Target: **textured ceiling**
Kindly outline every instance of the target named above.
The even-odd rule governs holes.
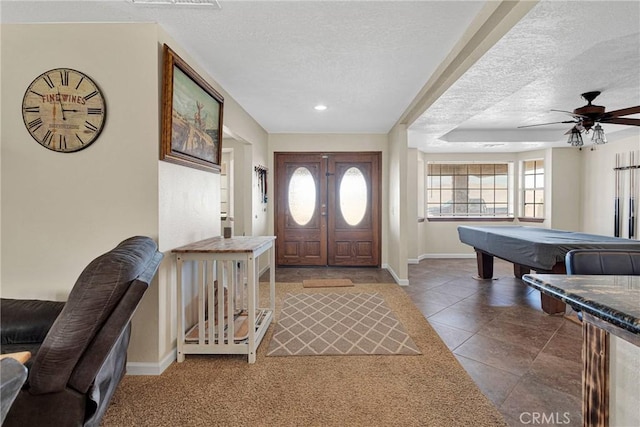
[[[140,5],[119,0],[104,2],[86,1],[2,2],[2,22],[157,22],[253,117],[269,132],[387,133],[484,4],[478,1],[431,2],[285,1],[220,1],[221,10],[204,7],[175,7]],[[312,108],[320,102],[329,108],[321,114]]]
[[[3,23],[38,22],[158,22],[236,101],[270,133],[386,133],[397,122],[485,5],[484,1],[465,1],[220,1],[222,9],[199,7],[171,7],[140,5],[121,0],[107,1],[1,1],[0,18]],[[517,130],[517,126],[565,120],[569,117],[550,109],[571,110],[585,104],[579,94],[596,89],[604,93],[594,102],[611,110],[640,104],[640,1],[541,1],[460,78],[452,84],[410,125],[409,145],[428,152],[518,151],[565,145],[566,124]],[[624,133],[640,133],[640,127],[605,125],[608,135],[624,128]],[[317,102],[330,107],[322,113],[312,109]]]
[[[409,145],[428,152],[523,151],[552,146],[566,146],[567,137],[563,133],[573,125],[563,124],[521,129],[517,126],[571,120],[570,116],[549,110],[554,109],[570,111],[587,103],[579,94],[596,90],[603,92],[593,103],[611,110],[640,105],[640,2],[598,1],[573,2],[545,1],[539,3],[522,19],[417,119],[410,127]],[[618,131],[640,134],[640,128],[608,124],[603,126],[608,135]]]

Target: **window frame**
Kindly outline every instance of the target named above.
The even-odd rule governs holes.
[[[425,182],[424,189],[425,195],[424,199],[425,217],[428,221],[511,221],[515,220],[514,205],[514,200],[516,192],[514,185],[514,161],[444,161],[425,161],[424,176]],[[452,194],[451,200],[442,202],[442,195],[443,191],[454,193],[456,192],[456,181],[462,184],[457,191],[466,192],[466,202],[455,202],[456,194]],[[441,180],[434,186],[433,177],[444,177],[451,177],[450,188],[444,188]],[[506,175],[506,188],[496,184],[495,177]],[[439,193],[440,203],[430,202],[430,191],[435,191]],[[506,191],[506,202],[496,201],[496,192]],[[490,187],[483,187],[483,180],[490,177],[493,182]],[[451,212],[442,212],[442,207],[451,201]],[[469,207],[479,205],[480,212],[469,212]],[[496,214],[494,210],[506,206],[506,213]],[[496,172],[496,166],[506,167],[506,174],[500,171]],[[487,202],[483,190],[493,193]],[[470,186],[470,176],[474,176],[475,186]],[[481,199],[480,203],[469,203],[469,200]],[[464,206],[468,208],[455,212],[458,206]],[[471,192],[479,195],[479,197],[469,198]],[[433,173],[434,166],[439,166],[437,173]],[[488,166],[492,168],[491,174],[487,171]],[[434,213],[434,209],[437,205],[439,212]],[[460,173],[465,167],[467,172]],[[492,208],[494,212],[486,212]],[[442,172],[446,169],[447,173]]]
[[[542,223],[545,219],[547,194],[546,189],[546,183],[545,158],[532,158],[520,161],[520,170],[519,177],[520,181],[519,192],[519,213],[518,220],[524,222],[529,222]],[[526,215],[526,206],[533,205],[534,216],[530,216]],[[526,186],[527,176],[533,176],[534,187],[529,187]],[[526,203],[528,191],[533,191],[533,203]],[[533,161],[533,173],[528,174],[526,164]],[[543,203],[536,202],[536,193],[541,191]],[[542,206],[542,216],[536,215],[537,210],[536,206]],[[538,163],[541,163],[541,167],[542,173],[538,173]],[[538,187],[537,182],[542,181],[542,187]],[[538,180],[538,176],[542,176],[542,180]]]

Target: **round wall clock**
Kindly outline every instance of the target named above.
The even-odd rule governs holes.
[[[23,98],[22,107],[23,120],[28,131],[35,140],[44,147],[57,152],[75,152],[85,148],[95,141],[104,127],[106,115],[106,104],[102,93],[94,81],[82,72],[67,68],[57,68],[45,72],[36,78],[28,87]]]

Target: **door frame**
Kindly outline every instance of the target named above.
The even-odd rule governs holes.
[[[378,180],[371,182],[371,208],[376,219],[373,232],[377,234],[377,247],[373,249],[376,251],[377,264],[363,267],[375,267],[380,268],[382,265],[382,250],[383,238],[382,231],[383,213],[382,209],[383,195],[383,151],[332,151],[328,152],[310,151],[277,151],[273,153],[274,175],[274,189],[273,193],[274,205],[274,216],[273,221],[275,234],[277,237],[280,233],[278,222],[279,203],[278,190],[278,156],[282,155],[317,156],[327,159],[325,160],[328,166],[328,156],[344,156],[364,154],[372,155],[377,158],[377,177],[371,177]],[[328,208],[330,194],[327,187],[324,203]],[[326,235],[326,240],[328,246],[329,236],[328,222],[324,228]],[[324,181],[325,188],[330,177],[327,176]],[[327,245],[326,251],[328,256],[329,249]],[[325,265],[328,265],[329,261],[328,257]],[[276,250],[276,259],[278,259],[277,248]]]

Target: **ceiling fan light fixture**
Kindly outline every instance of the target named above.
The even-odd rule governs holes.
[[[603,129],[599,123],[593,128],[593,131],[592,142],[599,145],[607,143],[607,141],[604,130]]]
[[[607,124],[615,124],[631,126],[640,126],[640,118],[626,117],[631,115],[640,114],[640,105],[614,110],[606,111],[604,106],[595,105],[591,102],[602,93],[599,91],[583,92],[582,97],[587,101],[587,105],[574,109],[573,112],[553,109],[552,111],[565,113],[573,117],[574,120],[570,120],[521,126],[517,128],[523,128],[561,123],[574,123],[574,127],[568,130],[564,135],[569,135],[568,143],[574,146],[582,147],[583,143],[583,138],[580,133],[590,134],[590,130],[594,130],[591,139],[594,145],[601,145],[607,143],[606,137],[600,124],[601,120]]]
[[[581,133],[577,128],[573,128],[567,142],[568,143],[572,146],[576,147],[580,147],[584,145],[583,139]]]

